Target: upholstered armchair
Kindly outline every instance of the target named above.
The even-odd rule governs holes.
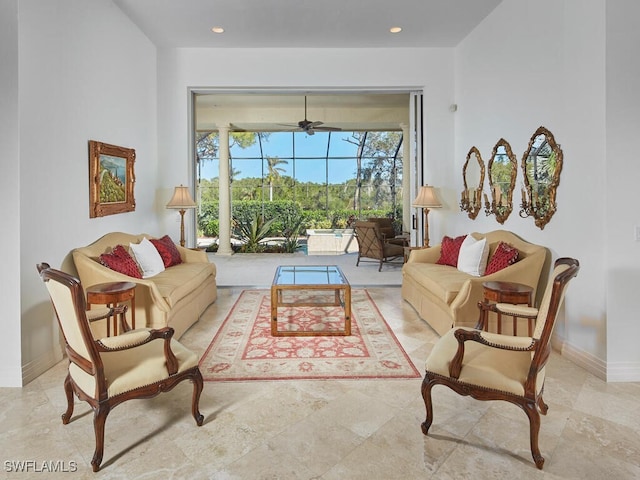
[[[385,241],[385,237],[381,232],[378,223],[365,221],[357,221],[355,224],[355,232],[358,243],[358,257],[356,265],[358,267],[362,258],[368,258],[379,262],[379,266],[378,271],[381,271],[383,263],[391,261],[398,258],[403,258],[404,252],[403,246]]]
[[[95,450],[91,463],[94,472],[98,471],[103,458],[105,421],[110,411],[122,402],[137,398],[150,398],[171,389],[184,380],[193,382],[192,413],[198,426],[202,426],[203,418],[199,411],[199,400],[203,387],[203,380],[198,367],[198,356],[172,338],[174,329],[168,327],[157,330],[144,328],[131,330],[125,320],[126,305],[105,311],[87,311],[84,291],[79,280],[63,272],[51,268],[44,263],[36,266],[48,290],[65,342],[66,353],[69,361],[68,373],[64,385],[67,402],[67,410],[62,416],[63,425],[69,423],[73,413],[74,403],[73,394],[90,404],[94,411]],[[121,335],[94,340],[89,324],[93,320],[116,314],[120,320]]]
[[[471,328],[453,328],[438,340],[426,362],[426,371],[422,386],[422,394],[426,409],[426,419],[421,428],[426,436],[433,421],[433,411],[431,390],[436,385],[444,385],[461,395],[469,395],[478,400],[503,400],[519,406],[528,417],[530,426],[530,446],[532,455],[537,468],[542,469],[545,460],[539,451],[538,440],[540,425],[540,413],[546,415],[548,407],[543,400],[545,369],[551,350],[550,339],[568,283],[579,271],[579,261],[569,258],[560,258],[555,263],[553,273],[538,309],[523,307],[519,310],[509,309],[508,313],[537,317],[532,337],[517,337],[487,332]]]

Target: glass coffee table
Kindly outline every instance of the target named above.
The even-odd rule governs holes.
[[[333,265],[325,266],[278,266],[274,278],[271,288],[271,336],[351,336],[351,287],[343,273],[338,266]],[[344,328],[337,330],[331,330],[320,328],[313,330],[298,329],[278,330],[278,307],[314,307],[318,308],[331,307],[341,307],[344,311]]]

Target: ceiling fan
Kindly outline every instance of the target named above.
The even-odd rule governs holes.
[[[313,135],[317,131],[341,131],[342,129],[338,127],[322,126],[325,124],[320,121],[311,121],[307,119],[307,97],[305,94],[305,107],[304,120],[299,121],[296,125],[288,124],[281,124],[288,126],[296,126],[302,131],[303,131],[309,135]]]

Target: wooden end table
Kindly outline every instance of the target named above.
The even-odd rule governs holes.
[[[485,304],[492,302],[496,303],[525,304],[532,307],[532,300],[533,288],[527,285],[513,282],[497,281],[482,282],[484,300]],[[483,330],[488,330],[488,311],[483,309],[481,314],[480,323]],[[502,317],[500,313],[497,313],[497,333],[502,333]],[[513,334],[517,336],[517,317],[513,315]],[[532,336],[532,319],[528,319],[528,324],[529,336]]]
[[[131,322],[131,328],[135,330],[135,290],[136,284],[133,282],[108,282],[91,286],[86,289],[87,301],[88,310],[94,304],[105,305],[111,309],[121,303],[128,301],[130,302]],[[118,335],[117,316],[113,315],[113,327],[114,335]],[[110,336],[110,318],[107,318],[107,336]]]

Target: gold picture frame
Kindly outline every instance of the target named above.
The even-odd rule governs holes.
[[[90,197],[90,218],[135,211],[134,187],[135,179],[134,167],[135,157],[135,149],[117,146],[91,140],[89,140],[89,175]]]

